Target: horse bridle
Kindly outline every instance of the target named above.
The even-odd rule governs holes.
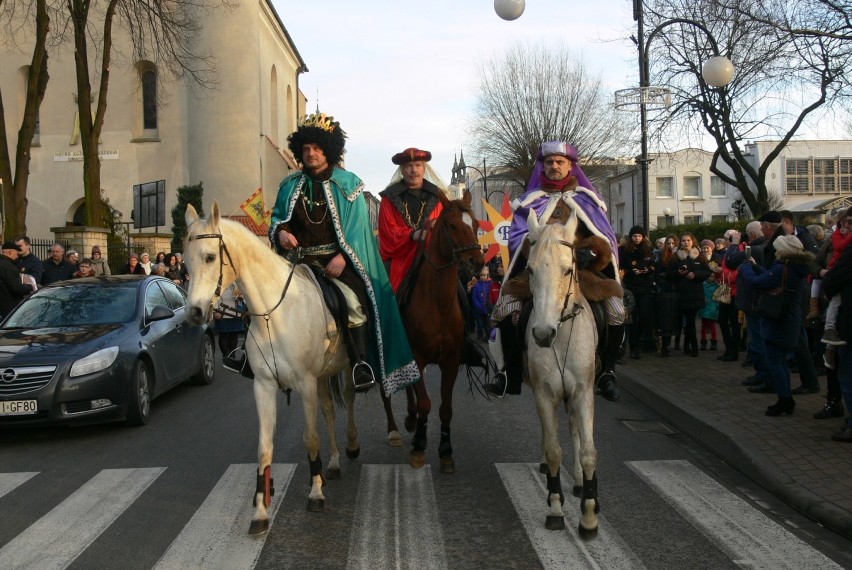
[[[576,257],[572,255],[572,266],[567,272],[570,276],[567,290],[560,313],[560,318],[557,327],[561,327],[563,323],[576,317],[582,309],[581,305],[575,302],[572,310],[566,314],[566,311],[571,298],[573,287],[573,283],[576,276]],[[573,251],[576,249],[575,245],[565,240],[558,240],[557,243],[567,247]],[[531,248],[537,242],[530,240]]]
[[[459,254],[469,251],[480,249],[479,242],[462,246],[458,246],[450,233],[445,222],[441,226],[442,233],[449,241],[452,248],[451,260],[444,265],[438,266],[430,259],[428,253],[424,248],[424,256],[429,263],[437,271],[441,271],[451,266],[456,264],[460,261]],[[441,220],[445,214],[455,210],[456,206],[451,206],[443,210],[436,221]]]
[[[235,267],[226,244],[224,243],[222,232],[218,233],[207,233],[188,236],[188,241],[192,241],[204,239],[217,239],[219,248],[219,274],[216,288],[210,302],[211,306],[215,306],[220,298],[221,294],[223,279],[224,257],[227,256],[230,266]],[[243,313],[250,316],[262,317],[267,320],[273,311],[280,306],[284,299],[291,282],[294,272],[295,265],[289,275],[278,301],[272,308],[265,312],[261,313],[253,313],[250,311],[244,311]]]

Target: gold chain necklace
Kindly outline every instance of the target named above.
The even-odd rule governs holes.
[[[302,194],[302,204],[305,215],[308,222],[314,225],[318,225],[324,222],[329,210],[328,206],[326,201],[321,201],[317,202],[309,200],[309,198],[304,194]],[[308,203],[310,202],[312,206],[317,206],[317,207],[325,205],[326,206],[323,212],[321,219],[315,222],[310,216],[308,209]]]
[[[407,222],[410,227],[415,228],[419,227],[424,215],[426,200],[421,200],[421,205],[420,209],[416,223],[413,223],[410,214],[408,207],[407,202],[403,201],[404,212],[404,216]]]

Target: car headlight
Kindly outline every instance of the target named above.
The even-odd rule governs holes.
[[[108,368],[116,359],[119,352],[119,347],[110,347],[98,351],[86,357],[76,361],[72,366],[70,370],[70,377],[74,377],[93,373]]]

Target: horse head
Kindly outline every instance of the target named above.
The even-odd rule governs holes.
[[[566,311],[572,303],[579,303],[574,245],[578,221],[576,214],[572,212],[565,223],[555,223],[539,224],[536,213],[531,209],[528,220],[530,252],[527,266],[530,274],[530,288],[533,296],[535,309],[530,325],[535,342],[541,347],[548,347],[553,344],[559,327],[564,320]]]
[[[222,290],[230,285],[236,278],[233,264],[227,249],[221,228],[222,220],[218,203],[214,200],[209,218],[200,218],[192,205],[188,203],[185,215],[187,234],[183,257],[186,264],[191,270],[187,302],[189,318],[192,322],[199,324],[209,321],[212,316],[212,310],[218,302]]]
[[[451,200],[440,192],[439,198],[443,208],[433,227],[432,245],[447,263],[464,262],[474,274],[478,273],[485,263],[483,253],[478,238],[479,223],[471,207],[472,198],[469,192],[465,191],[462,199]]]

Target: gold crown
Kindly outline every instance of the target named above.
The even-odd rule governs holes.
[[[331,133],[336,129],[338,125],[332,116],[328,116],[324,113],[318,112],[305,117],[300,124],[300,127],[315,127]]]

